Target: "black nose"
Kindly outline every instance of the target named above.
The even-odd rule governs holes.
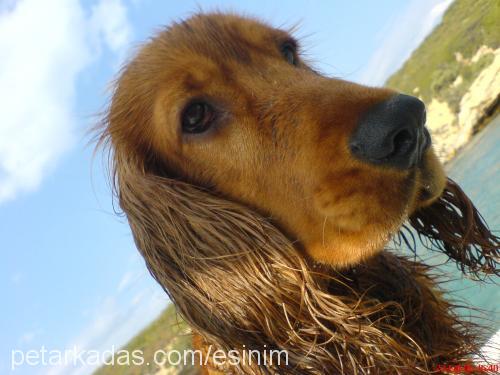
[[[376,164],[403,169],[408,169],[419,162],[425,149],[429,146],[430,142],[429,132],[425,129],[426,113],[424,103],[418,99],[409,95],[398,94],[370,108],[361,118],[356,129],[351,137],[349,146],[354,156],[362,160]]]

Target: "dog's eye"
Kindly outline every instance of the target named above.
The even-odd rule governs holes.
[[[293,65],[297,65],[297,54],[296,47],[293,43],[289,42],[286,42],[282,44],[281,48],[281,52],[284,57],[287,61],[289,63]]]
[[[182,128],[183,132],[188,133],[201,133],[205,131],[209,128],[213,121],[214,117],[214,111],[212,107],[208,104],[203,102],[195,102],[188,105],[184,110],[182,116]]]

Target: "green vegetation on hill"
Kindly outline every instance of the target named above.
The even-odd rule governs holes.
[[[191,349],[191,338],[187,324],[177,315],[174,305],[169,305],[161,314],[160,316],[136,336],[121,349],[131,353],[139,349],[143,354],[144,364],[127,366],[118,364],[102,366],[93,375],[126,375],[155,374],[160,371],[159,366],[154,363],[153,356],[156,350],[175,350],[182,353],[185,349]],[[197,373],[196,369],[191,366],[171,368],[165,366],[160,374],[172,374],[191,375]],[[173,356],[173,361],[177,360],[177,356]],[[160,361],[164,357],[159,357]]]
[[[387,80],[386,85],[409,94],[417,94],[426,101],[436,98],[447,102],[456,113],[461,99],[481,70],[492,62],[493,54],[485,54],[476,62],[469,61],[483,44],[493,49],[500,47],[500,31],[499,27],[500,13],[500,2],[496,0],[456,0],[448,9],[444,15],[442,21],[415,51],[399,70]],[[460,75],[462,83],[453,84]],[[418,87],[418,92],[413,91]]]

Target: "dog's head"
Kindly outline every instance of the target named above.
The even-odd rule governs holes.
[[[286,303],[288,307],[299,304],[305,290],[313,285],[304,259],[309,258],[339,269],[355,264],[380,251],[410,216],[419,233],[429,237],[451,256],[474,270],[494,270],[499,243],[486,228],[470,202],[453,183],[446,181],[443,170],[432,149],[429,133],[425,127],[425,107],[420,100],[387,89],[367,87],[323,76],[309,67],[301,56],[299,44],[290,34],[253,20],[232,15],[196,15],[160,33],[144,46],[123,70],[116,84],[102,139],[111,145],[119,202],[127,215],[137,243],[154,275],[170,294],[191,324],[208,335],[226,332],[228,328],[214,327],[214,316],[255,332],[269,329],[269,319],[274,319],[277,327],[287,325],[277,317],[284,312],[273,304]],[[213,316],[207,318],[204,309],[212,311]],[[228,340],[239,337],[235,330]],[[439,223],[443,214],[447,222]]]
[[[244,204],[271,218],[293,240],[297,240],[315,260],[337,266],[352,264],[381,249],[412,212],[440,196],[445,184],[444,173],[432,150],[429,134],[425,128],[425,106],[418,99],[383,89],[365,87],[337,79],[327,78],[312,70],[301,57],[298,42],[289,34],[254,21],[234,16],[195,16],[161,33],[145,46],[126,68],[118,84],[111,108],[109,130],[115,149],[122,148],[129,157],[144,158],[141,163],[146,171],[182,180],[211,190],[227,198]],[[152,161],[159,168],[154,172],[150,167]]]

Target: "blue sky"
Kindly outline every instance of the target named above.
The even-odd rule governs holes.
[[[92,158],[93,147],[87,145],[86,131],[97,119],[96,114],[106,106],[108,84],[134,47],[163,25],[187,16],[199,8],[237,11],[260,17],[276,26],[302,24],[298,33],[315,65],[324,73],[371,85],[379,85],[403,62],[439,20],[451,0],[309,1],[203,1],[103,0],[87,1],[67,0],[4,0],[0,5],[0,199],[0,293],[2,297],[0,312],[0,373],[9,373],[11,349],[63,349],[74,347],[102,350],[119,347],[156,316],[169,300],[149,276],[134,246],[130,231],[124,219],[114,215],[101,155]],[[19,367],[17,374],[57,374],[90,373],[91,367],[63,367]]]

